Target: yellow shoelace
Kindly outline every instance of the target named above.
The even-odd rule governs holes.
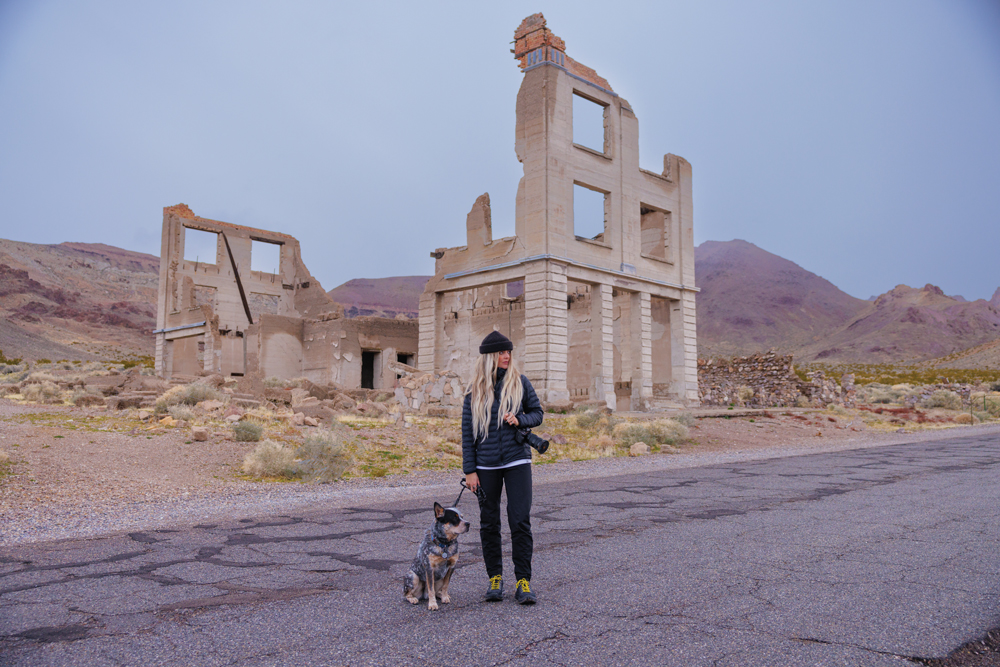
[[[522,578],[516,582],[516,587],[520,587],[523,592],[526,593],[530,592],[529,583],[527,579]]]
[[[502,580],[502,575],[497,575],[490,579],[491,586],[491,590],[499,590]]]

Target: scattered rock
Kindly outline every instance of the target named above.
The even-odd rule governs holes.
[[[137,416],[140,421],[145,421],[149,419],[152,415],[149,411],[145,410],[140,410]]]
[[[296,412],[292,417],[290,421],[292,425],[301,426],[304,424],[305,416],[302,412]]]
[[[305,426],[318,427],[319,425],[319,421],[312,417],[304,416],[303,421]]]
[[[108,410],[123,410],[131,408],[139,408],[143,397],[139,396],[135,396],[123,397],[117,396],[108,399],[106,403]]]
[[[629,452],[629,456],[633,457],[638,456],[646,455],[650,453],[651,449],[646,443],[642,442],[636,442],[630,447]]]
[[[209,437],[209,432],[207,428],[203,427],[192,427],[191,432],[191,437],[193,441],[198,441],[200,442],[207,441]]]
[[[551,444],[563,445],[567,444],[567,439],[564,435],[558,434],[554,434],[550,439]]]
[[[177,420],[170,416],[167,416],[159,420],[159,424],[168,427],[173,428],[178,424],[178,420]]]
[[[74,404],[78,407],[87,407],[102,406],[106,405],[106,400],[103,396],[95,394],[85,394],[75,399]]]
[[[197,407],[206,411],[213,411],[223,407],[224,405],[223,401],[213,400],[200,401],[196,406]]]

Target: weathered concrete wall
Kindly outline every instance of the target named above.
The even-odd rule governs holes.
[[[373,387],[391,391],[397,375],[388,371],[385,361],[399,356],[416,363],[418,332],[417,322],[376,318],[344,319],[342,307],[333,302],[302,262],[298,241],[287,235],[200,218],[182,204],[164,209],[157,329],[156,370],[163,377],[212,373],[247,377],[246,387],[262,389],[264,377],[287,379],[305,376],[317,383],[335,383],[350,388],[362,387],[364,377]],[[217,235],[213,257],[185,260],[185,241],[190,229]],[[254,241],[280,246],[275,274],[250,270]]]
[[[683,158],[666,154],[662,174],[639,169],[638,122],[629,104],[611,89],[607,81],[565,54],[565,43],[549,31],[540,13],[527,18],[515,33],[515,54],[525,75],[516,102],[515,152],[525,171],[516,191],[515,236],[493,240],[488,195],[478,198],[466,219],[466,246],[434,250],[435,272],[420,300],[420,365],[422,370],[451,369],[467,377],[479,338],[493,328],[504,331],[503,312],[495,313],[492,328],[465,321],[451,303],[455,294],[523,279],[524,285],[522,328],[511,327],[524,341],[514,349],[543,401],[557,403],[585,397],[603,401],[610,407],[643,410],[698,402],[691,167]],[[574,191],[581,187],[604,196],[604,228],[599,233],[582,236],[574,226]],[[592,148],[574,143],[574,99],[598,105],[603,116],[604,145]],[[580,285],[591,295],[574,301]]]

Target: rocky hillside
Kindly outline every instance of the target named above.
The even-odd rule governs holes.
[[[789,261],[742,240],[724,242],[708,241],[695,248],[696,284],[702,289],[697,298],[699,356],[728,356],[765,351],[771,348],[788,353],[825,338],[867,307],[869,303],[846,294],[828,281]]]
[[[375,279],[353,279],[329,291],[331,298],[344,306],[347,317],[370,316],[387,317],[391,318],[401,314],[414,318],[418,316],[419,304],[419,297],[430,276],[404,276]]]
[[[970,368],[984,367],[976,364],[989,363],[991,343],[1000,338],[1000,288],[991,300],[968,301],[945,295],[940,288],[929,284],[919,289],[901,285],[880,296],[852,318],[842,327],[820,340],[800,348],[796,355],[798,359],[837,362],[891,363],[924,361],[968,351],[964,359]],[[977,352],[968,349],[974,347],[983,348]]]
[[[99,244],[73,243],[43,245],[0,240],[0,348],[7,357],[15,357],[81,360],[148,355],[153,353],[153,339],[150,333],[155,325],[155,310],[159,265],[159,257]]]

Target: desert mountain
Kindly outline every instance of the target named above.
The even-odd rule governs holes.
[[[695,248],[696,283],[702,290],[697,296],[699,356],[747,354],[772,348],[785,352],[791,352],[822,339],[838,329],[870,304],[848,295],[826,280],[789,261],[741,239],[725,242],[707,241]]]
[[[0,349],[9,357],[16,357],[82,360],[153,354],[153,338],[150,334],[155,324],[155,306],[160,258],[102,244],[66,243],[46,245],[0,240]]]
[[[403,314],[414,318],[418,316],[419,306],[419,297],[430,276],[404,276],[375,279],[354,279],[346,282],[328,292],[332,299],[344,306],[346,317],[368,316],[391,317]]]
[[[987,344],[1000,338],[1000,288],[991,300],[968,301],[948,296],[938,287],[929,284],[919,289],[901,285],[880,296],[839,329],[822,339],[797,350],[797,356],[804,360],[874,363],[918,362],[951,355]],[[981,356],[986,360],[992,347],[988,345],[981,350],[983,355],[973,353],[965,362],[974,362]]]

